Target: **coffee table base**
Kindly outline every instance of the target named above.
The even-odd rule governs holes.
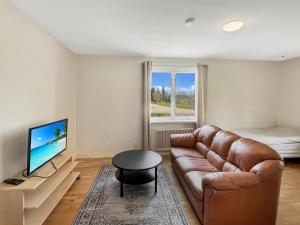
[[[154,169],[136,171],[132,171],[121,169],[117,169],[116,173],[115,174],[116,178],[120,181],[120,196],[123,197],[123,184],[138,185],[145,184],[150,182],[155,181],[155,194],[157,191],[157,167]]]

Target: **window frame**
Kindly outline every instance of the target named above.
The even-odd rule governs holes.
[[[153,123],[169,123],[188,122],[195,123],[197,119],[198,95],[198,77],[197,68],[195,67],[190,68],[162,67],[153,67],[151,72],[150,85],[150,90],[152,87],[152,73],[155,72],[163,72],[170,73],[171,75],[171,116],[169,117],[152,117],[151,114],[151,106],[150,109],[150,122]],[[195,75],[195,112],[194,116],[186,116],[176,117],[176,73],[194,73]],[[152,104],[152,102],[149,103]]]

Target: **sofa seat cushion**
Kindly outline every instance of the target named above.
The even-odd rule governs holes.
[[[170,151],[171,153],[171,157],[176,158],[183,156],[187,156],[199,158],[204,158],[198,151],[193,148],[184,148],[176,147],[172,147]]]
[[[192,171],[187,173],[184,175],[184,178],[189,188],[193,194],[198,200],[203,201],[203,195],[202,182],[202,178],[206,175],[212,173],[210,172],[196,171]]]
[[[214,172],[218,172],[218,169],[213,166],[207,159],[195,158],[194,157],[182,156],[183,157],[179,157],[174,161],[175,165],[178,169],[181,174],[184,174],[191,171],[199,171]]]

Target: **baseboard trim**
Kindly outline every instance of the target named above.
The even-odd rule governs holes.
[[[112,158],[115,156],[113,155],[107,155],[91,154],[76,154],[75,158],[78,159],[90,159],[105,158]],[[157,151],[157,153],[163,156],[169,155],[169,152],[167,151],[163,151],[161,152]]]
[[[106,155],[90,154],[77,154],[76,157],[76,159],[90,159],[105,158],[112,158],[113,156]]]

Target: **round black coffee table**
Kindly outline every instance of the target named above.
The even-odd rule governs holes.
[[[155,194],[157,191],[157,167],[162,161],[162,157],[158,154],[152,151],[146,150],[128,150],[130,151],[125,151],[118,154],[114,156],[112,160],[112,164],[118,169],[116,172],[116,177],[120,182],[120,196],[123,197],[123,184],[138,185],[148,183],[155,180]],[[153,172],[153,167],[155,169]]]

